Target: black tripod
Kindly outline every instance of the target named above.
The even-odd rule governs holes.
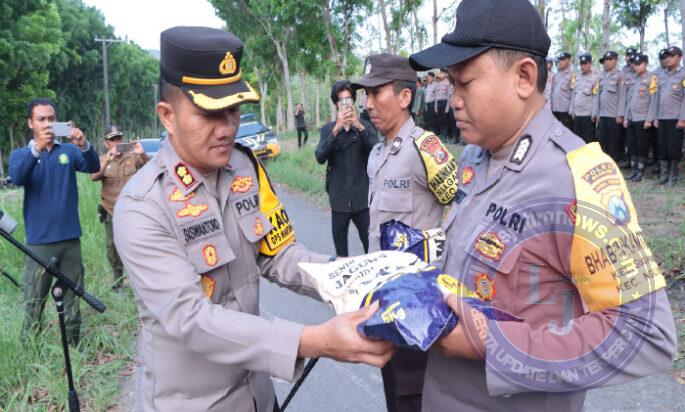
[[[57,280],[52,288],[51,293],[55,301],[59,320],[60,330],[68,384],[68,402],[70,412],[76,412],[80,411],[80,405],[77,393],[73,383],[73,378],[65,325],[63,298],[65,288],[71,289],[75,294],[83,299],[97,311],[101,313],[106,310],[106,306],[95,297],[86,292],[82,286],[75,283],[64,275],[57,267],[58,260],[54,257],[47,263],[28,249],[21,243],[12,237],[4,228],[0,227],[0,235],[6,239],[18,249],[45,269],[45,271],[57,279]]]

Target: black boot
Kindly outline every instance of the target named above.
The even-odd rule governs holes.
[[[630,180],[632,181],[638,174],[637,165],[637,161],[631,159],[630,162],[630,166],[631,170],[629,174],[625,177],[625,180]]]
[[[662,185],[667,183],[669,178],[669,163],[671,163],[667,160],[661,160],[659,161],[660,165],[660,178],[658,182],[658,184]]]
[[[644,176],[645,164],[641,162],[638,162],[637,167],[637,171],[636,175],[632,178],[632,181],[636,182],[640,182],[643,180]]]
[[[652,173],[656,175],[660,173],[660,162],[658,161],[654,161],[653,164]]]
[[[678,166],[678,161],[676,160],[672,160],[670,166],[668,182],[668,187],[673,187],[677,184],[679,171]]]

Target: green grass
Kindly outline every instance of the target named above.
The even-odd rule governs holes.
[[[102,315],[81,301],[82,322],[80,351],[70,350],[75,384],[83,409],[99,411],[115,406],[119,396],[119,384],[122,372],[135,356],[135,342],[137,330],[137,312],[131,291],[126,288],[117,295],[110,290],[112,275],[106,257],[104,226],[98,222],[97,212],[100,184],[91,182],[88,175],[79,174],[79,208],[83,234],[81,239],[85,270],[85,288],[100,299],[109,307]],[[67,389],[59,330],[52,297],[48,297],[43,315],[44,331],[25,345],[19,337],[23,317],[22,292],[5,279],[0,278],[0,313],[4,326],[0,331],[0,410],[67,410]],[[13,236],[20,241],[25,241],[22,213],[22,189],[0,191],[0,208],[9,213],[18,221],[19,226]],[[5,270],[22,283],[24,256],[4,239],[0,241],[0,263]]]

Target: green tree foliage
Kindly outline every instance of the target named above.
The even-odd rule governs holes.
[[[23,0],[3,0],[0,4],[0,130],[5,135],[25,122],[25,107],[28,101],[36,96],[54,97],[54,92],[48,88],[51,57],[59,53],[62,40],[61,21],[55,4],[46,0],[42,0],[27,2]]]
[[[640,36],[640,50],[644,52],[644,44],[645,26],[649,17],[656,12],[658,6],[662,4],[663,0],[613,0],[612,8],[619,22],[623,27],[634,30],[637,30]]]
[[[107,25],[103,16],[96,8],[84,5],[82,0],[1,0],[0,5],[0,148],[5,159],[12,148],[8,136],[13,135],[14,147],[20,146],[29,133],[26,123],[25,107],[30,100],[39,97],[46,97],[54,100],[57,106],[59,120],[74,120],[92,142],[101,139],[103,128],[103,104],[104,100],[101,44],[94,41],[95,36],[115,37],[113,28]],[[109,47],[110,100],[112,107],[112,121],[121,125],[130,136],[149,137],[153,122],[153,84],[158,81],[158,62],[135,44],[119,43]]]

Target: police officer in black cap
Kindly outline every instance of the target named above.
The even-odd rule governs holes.
[[[513,322],[491,320],[452,293],[445,299],[460,320],[454,329],[430,348],[421,411],[582,411],[586,390],[597,385],[623,382],[668,368],[676,351],[675,328],[661,274],[657,274],[661,290],[642,296],[638,292],[620,302],[615,284],[618,278],[646,276],[650,270],[643,266],[623,275],[609,263],[600,276],[611,286],[605,288],[587,263],[588,255],[604,255],[605,244],[574,223],[589,212],[587,201],[603,220],[608,210],[601,202],[614,200],[618,219],[606,220],[605,227],[613,233],[639,237],[639,227],[625,185],[613,161],[594,143],[586,144],[555,119],[543,96],[546,75],[545,59],[551,42],[538,12],[528,0],[462,0],[456,12],[456,28],[438,44],[409,57],[417,71],[444,66],[455,81],[455,90],[450,103],[464,140],[468,145],[461,154],[458,191],[444,227],[446,239],[443,271],[473,290],[485,304],[508,310],[526,320]],[[601,347],[606,333],[630,336],[638,340],[627,347],[640,349],[627,361],[623,355],[607,357]],[[607,379],[598,379],[594,372],[566,378],[567,364],[578,359],[580,365],[596,364]],[[514,230],[513,215],[537,215],[531,228]],[[600,308],[592,299],[605,293],[617,299]],[[659,272],[650,252],[645,250],[646,265]],[[626,264],[635,260],[637,251],[627,251]],[[630,227],[623,211],[631,209]],[[560,303],[560,291],[569,305]]]
[[[574,75],[570,68],[571,64],[571,55],[566,52],[560,52],[557,57],[557,72],[554,76],[552,86],[551,105],[552,111],[557,119],[569,129],[573,129],[573,122],[569,112],[572,96],[572,81]]]
[[[621,129],[623,126],[623,119],[619,117],[619,110],[620,90],[622,83],[622,77],[616,66],[618,55],[615,51],[607,51],[599,61],[604,66],[604,70],[600,76],[599,85],[595,90],[597,91],[593,109],[593,121],[598,122],[598,127],[599,141],[603,151],[611,156],[614,160],[618,162],[622,160],[624,156],[624,150],[621,140]]]
[[[593,90],[598,82],[598,77],[592,69],[592,56],[588,53],[584,53],[579,56],[581,72],[578,77],[575,73],[572,81],[573,89],[573,95],[571,104],[570,113],[573,119],[573,132],[582,138],[587,143],[595,141],[596,127],[592,120],[592,114],[594,98]]]

